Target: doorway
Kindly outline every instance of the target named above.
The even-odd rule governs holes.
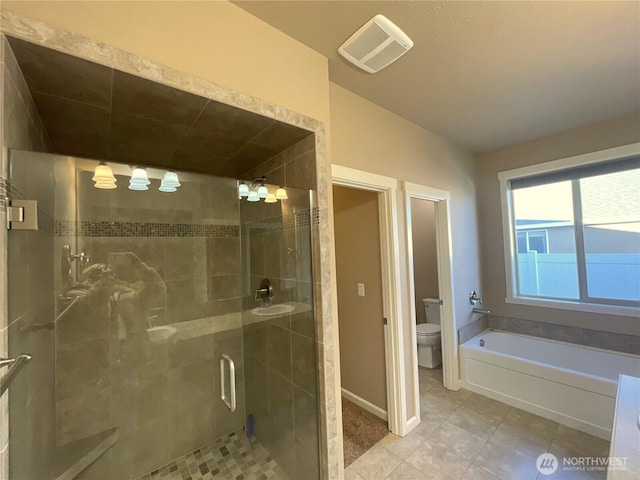
[[[417,324],[421,318],[420,313],[425,312],[426,321],[426,305],[439,311],[442,367],[439,371],[432,369],[425,369],[430,381],[441,383],[446,389],[455,390],[460,389],[457,336],[457,331],[453,298],[452,269],[452,252],[450,230],[450,192],[408,182],[404,182],[404,196],[406,211],[406,235],[408,262],[409,269],[407,278],[409,287],[412,348],[413,355],[412,364],[415,373],[413,387],[414,401],[418,406],[420,402],[417,332]],[[420,246],[414,245],[414,237],[413,226],[423,220],[432,224],[427,227],[420,226],[418,236],[426,236],[428,244],[423,253]],[[420,272],[416,273],[416,254],[419,250],[418,261],[428,272],[424,279]],[[421,282],[426,281],[432,286],[424,290]],[[437,297],[421,296],[428,293],[437,293]],[[433,287],[437,282],[437,290]],[[420,258],[424,255],[429,258]],[[433,244],[435,240],[435,253]]]
[[[334,186],[346,187],[370,193],[376,198],[377,206],[379,241],[378,255],[368,261],[380,263],[381,294],[383,318],[377,320],[382,321],[384,336],[384,357],[387,401],[386,416],[389,431],[399,435],[404,435],[405,415],[404,403],[405,386],[400,384],[405,382],[402,354],[398,350],[402,336],[402,326],[398,319],[402,317],[399,310],[398,293],[400,289],[399,259],[397,235],[397,180],[386,177],[332,164],[332,182]],[[366,283],[364,287],[366,296]]]
[[[336,260],[337,303],[338,309],[343,432],[345,467],[349,465],[388,433],[387,416],[387,393],[385,347],[384,308],[382,298],[382,268],[380,260],[380,243],[378,192],[334,185],[333,190],[333,202]]]
[[[410,198],[421,198],[435,202],[439,292],[442,303],[441,337],[443,356],[443,387],[457,391],[460,387],[452,277],[452,251],[450,229],[450,192],[403,181],[405,215],[400,215],[401,210],[398,205],[398,180],[396,179],[332,164],[332,184],[376,192],[378,196],[380,236],[380,258],[382,269],[382,292],[384,313],[387,320],[385,327],[385,356],[387,387],[387,410],[389,430],[396,435],[405,436],[420,423],[420,400],[418,387],[417,346],[415,322],[416,314],[412,259],[410,257],[413,250],[409,223],[404,220],[411,217]]]
[[[410,255],[412,259],[414,292],[413,299],[416,314],[413,320],[416,326],[418,370],[418,391],[421,398],[425,392],[423,387],[435,384],[443,385],[442,370],[441,323],[441,302],[438,278],[438,266],[436,220],[436,202],[420,198],[410,198],[408,207],[410,211],[408,218],[412,249]]]

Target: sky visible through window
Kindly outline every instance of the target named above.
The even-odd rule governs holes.
[[[571,183],[570,181],[561,182],[518,189],[513,191],[514,207],[515,218],[518,220],[545,220],[573,222],[573,217]]]

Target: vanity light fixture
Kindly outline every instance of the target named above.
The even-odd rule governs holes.
[[[266,199],[269,193],[267,187],[263,184],[258,187],[257,192],[258,196],[262,199]]]
[[[102,189],[116,189],[116,179],[110,167],[104,162],[100,162],[98,166],[96,166],[92,179],[95,183],[95,188]]]
[[[267,186],[265,184],[267,179],[264,175],[254,179],[250,182],[238,182],[238,199],[246,198],[250,202],[257,202],[261,200],[270,204],[275,203],[279,200],[284,200],[288,198],[286,191],[283,187],[279,187],[276,191],[276,193],[270,193]]]
[[[276,199],[280,200],[284,200],[288,199],[288,196],[285,188],[281,186],[276,190],[275,197]]]
[[[247,201],[252,202],[257,202],[261,199],[260,198],[256,190],[250,190],[247,197]]]
[[[238,198],[240,199],[244,197],[248,197],[249,195],[249,186],[245,183],[239,183],[238,186]]]
[[[172,171],[167,171],[164,175],[159,188],[160,192],[175,192],[180,185],[181,187],[178,177],[177,173]]]
[[[148,190],[148,185],[151,183],[148,178],[146,170],[137,166],[133,171],[129,183],[129,189],[134,190],[141,191]]]

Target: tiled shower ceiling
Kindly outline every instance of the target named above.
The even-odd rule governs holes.
[[[223,176],[238,177],[273,156],[308,136],[311,132],[240,109],[18,39],[9,37],[9,42],[24,76],[47,133],[49,152],[140,165],[174,168]]]

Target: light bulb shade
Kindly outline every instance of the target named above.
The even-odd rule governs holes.
[[[148,190],[148,186],[147,185],[139,184],[131,184],[127,187],[131,190],[140,191],[144,191]]]
[[[129,182],[131,187],[133,185],[142,186],[146,186],[151,183],[148,178],[146,170],[139,168],[135,168],[133,171]],[[138,188],[130,188],[133,190],[143,190]]]
[[[251,190],[248,195],[247,197],[247,201],[252,202],[257,202],[261,199],[260,198],[258,194],[257,191]]]
[[[248,185],[244,183],[240,183],[238,186],[238,194],[239,198],[248,197],[249,193],[249,189]]]
[[[264,200],[265,203],[276,203],[278,200],[276,198],[275,194],[271,193],[270,192]]]
[[[280,200],[284,200],[288,199],[287,193],[284,187],[279,187],[276,192],[275,195],[276,199]]]
[[[117,188],[115,181],[96,181],[95,185],[95,188],[102,189],[113,189]]]
[[[162,184],[161,185],[159,188],[159,191],[164,192],[173,192],[177,191],[177,188],[175,187],[169,186]]]
[[[114,176],[110,167],[103,163],[102,163],[95,167],[94,175],[91,179],[95,182],[116,182],[116,178]]]
[[[268,194],[268,190],[266,186],[262,185],[260,185],[257,190],[258,197],[262,199],[267,198]]]
[[[161,183],[164,185],[168,187],[172,187],[176,188],[182,185],[180,183],[178,177],[178,176],[175,172],[171,171],[167,171],[164,175]]]

